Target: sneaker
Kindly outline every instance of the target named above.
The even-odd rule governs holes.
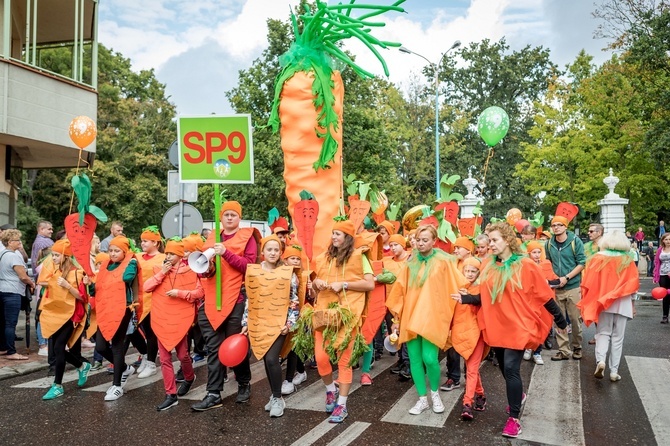
[[[464,404],[462,409],[461,418],[466,421],[469,421],[474,419],[473,410],[471,405],[469,404]]]
[[[424,411],[429,408],[429,405],[426,397],[421,398],[421,396],[415,405],[415,406],[410,409],[409,413],[413,415],[418,415],[422,413]]]
[[[594,337],[592,340],[591,338],[588,342],[589,345],[595,345],[596,343],[596,341]]]
[[[237,395],[236,400],[235,402],[239,404],[248,402],[250,400],[251,388],[251,384],[238,384],[238,391]]]
[[[610,373],[610,379],[613,383],[614,382],[621,380],[622,378],[618,373],[614,372],[615,373]]]
[[[155,362],[147,361],[147,362],[143,371],[138,374],[138,378],[142,379],[147,378],[157,373],[157,368]]]
[[[361,376],[361,381],[360,379],[361,386],[369,386],[373,384],[373,381],[369,373],[363,373]]]
[[[270,417],[273,418],[281,417],[284,413],[285,406],[285,402],[283,398],[278,398],[272,397],[270,403]]]
[[[476,411],[484,411],[486,407],[487,399],[486,401],[486,396],[481,394],[476,394],[474,400],[474,404],[473,409]]]
[[[181,383],[185,381],[184,374],[183,375],[183,370],[180,366],[180,368],[177,373],[175,379],[177,383]]]
[[[548,350],[554,349],[553,348],[553,343],[550,339],[546,339],[544,343],[544,347]]]
[[[433,412],[438,414],[444,412],[445,408],[442,402],[439,392],[432,392],[431,390],[432,408]]]
[[[339,392],[335,392],[327,391],[326,394],[326,400],[325,409],[326,413],[332,413],[336,406],[336,403],[339,396]]]
[[[524,352],[523,359],[528,361],[529,359],[530,361],[533,351],[530,349],[526,349]]]
[[[306,371],[301,373],[296,373],[293,378],[292,382],[294,386],[297,386],[301,384],[306,381],[307,377]]]
[[[270,412],[272,405],[272,403],[274,398],[271,394],[270,399],[266,405],[265,404],[264,409],[266,412]]]
[[[402,368],[399,374],[399,376],[398,380],[402,382],[406,382],[410,380],[411,378],[411,372],[410,367],[408,363],[404,363]]]
[[[163,411],[175,406],[178,405],[178,399],[177,395],[171,394],[167,394],[165,399],[160,405],[156,406],[157,411]]]
[[[192,357],[192,359],[193,363],[194,363],[202,361],[206,358],[204,355],[200,354],[194,354]]]
[[[402,360],[403,359],[399,359],[393,367],[391,367],[390,372],[393,374],[399,374],[402,369],[404,364]]]
[[[112,385],[107,391],[105,397],[104,396],[104,401],[114,401],[120,398],[124,394],[123,387],[119,386]]]
[[[132,366],[127,366],[125,371],[123,373],[121,379],[121,387],[125,387],[126,384],[129,377],[135,372],[135,368]]]
[[[225,374],[224,375],[224,383],[228,383],[229,382],[229,378],[227,373]]]
[[[544,362],[542,357],[541,354],[534,354],[533,356],[533,360],[536,365],[544,365]]]
[[[519,420],[511,417],[509,417],[503,429],[502,434],[504,437],[511,438],[516,438],[522,433],[522,429]]]
[[[192,386],[196,379],[196,378],[195,374],[193,378],[191,381],[184,380],[180,385],[177,392],[177,396],[182,397],[186,395],[190,390]]]
[[[522,395],[521,408],[524,405],[527,398],[527,396],[525,392]],[[510,405],[506,406],[505,412],[509,415],[510,413]]]
[[[81,347],[84,348],[93,348],[96,346],[95,342],[93,342],[88,339],[84,339],[81,343]]]
[[[582,358],[582,349],[580,348],[578,349],[576,349],[573,351],[572,358],[576,360],[581,360]]]
[[[107,373],[111,375],[113,375],[114,371],[114,365],[110,363],[110,364],[107,368]]]
[[[140,355],[137,361],[136,361],[132,364],[135,368],[138,374],[143,372],[147,366],[148,360],[146,359],[146,355]]]
[[[88,375],[91,369],[91,364],[87,362],[85,362],[78,371],[78,380],[77,385],[80,387],[84,386],[87,381]]]
[[[348,416],[348,412],[346,406],[340,405],[336,405],[331,414],[329,418],[329,422],[332,423],[342,423],[347,416]]]
[[[287,380],[284,380],[281,387],[281,391],[282,395],[289,395],[295,392],[296,390],[295,385]]]
[[[440,390],[447,391],[451,391],[455,389],[460,387],[460,381],[454,381],[453,379],[449,378],[441,387],[440,385]]]
[[[55,384],[52,384],[49,390],[42,398],[44,400],[50,400],[55,399],[64,395],[64,390],[62,386],[54,383]]]
[[[201,412],[220,407],[222,406],[222,401],[220,395],[212,393],[207,393],[207,394],[202,401],[191,406],[191,411]]]
[[[663,317],[662,318],[662,319],[660,323],[663,324],[668,324],[669,322],[668,318],[669,317],[665,316]]]
[[[102,361],[95,361],[93,365],[92,365],[90,370],[92,371],[96,371],[102,369],[103,365]]]
[[[604,376],[604,372],[606,365],[604,361],[598,361],[596,369],[594,373],[594,377],[598,379],[602,379]]]
[[[567,360],[569,359],[569,356],[560,351],[553,356],[551,358],[552,361],[556,361]]]
[[[40,346],[39,348],[38,355],[41,356],[48,356],[48,348],[45,344],[45,346]]]

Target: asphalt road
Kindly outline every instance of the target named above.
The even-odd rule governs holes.
[[[226,385],[224,407],[203,413],[192,413],[189,406],[198,400],[206,380],[206,366],[196,367],[197,380],[195,389],[174,408],[160,413],[154,409],[165,398],[160,375],[144,380],[131,376],[126,395],[114,402],[103,402],[104,392],[111,383],[111,376],[104,373],[93,374],[84,389],[77,389],[75,381],[65,382],[65,397],[47,402],[40,400],[50,382],[42,371],[0,381],[3,408],[0,412],[3,444],[17,445],[222,444],[370,445],[421,444],[523,445],[528,444],[603,445],[669,445],[670,421],[669,385],[670,381],[670,325],[660,325],[661,302],[645,300],[637,302],[637,317],[628,324],[620,370],[622,380],[615,383],[608,379],[594,380],[594,346],[586,344],[595,331],[593,327],[585,329],[584,359],[555,362],[548,360],[555,351],[544,352],[546,364],[540,367],[524,361],[522,374],[528,397],[521,419],[524,431],[520,439],[508,440],[499,435],[507,416],[504,382],[498,369],[485,361],[480,371],[488,399],[487,411],[476,413],[473,422],[460,421],[462,389],[441,393],[447,409],[443,417],[427,412],[418,416],[409,415],[407,411],[417,399],[411,382],[401,383],[388,370],[395,360],[388,354],[374,366],[374,385],[355,389],[349,397],[349,416],[342,425],[328,425],[323,411],[324,389],[318,381],[316,370],[308,370],[308,381],[293,395],[286,399],[288,407],[283,417],[271,420],[263,409],[270,393],[261,362],[253,366],[254,379],[251,402],[237,406],[234,401],[236,386],[234,378]],[[360,375],[357,371],[353,376],[356,383]]]

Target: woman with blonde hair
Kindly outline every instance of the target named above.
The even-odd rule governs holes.
[[[588,326],[593,322],[597,323],[595,336],[596,344],[595,351],[597,366],[593,376],[602,380],[606,366],[605,361],[611,343],[609,363],[611,381],[619,381],[621,377],[618,372],[627,321],[635,316],[633,300],[639,288],[639,273],[630,252],[630,243],[625,234],[620,231],[614,231],[604,235],[599,243],[600,249],[588,262],[584,271],[581,284],[582,299],[577,305],[580,309],[584,323]]]

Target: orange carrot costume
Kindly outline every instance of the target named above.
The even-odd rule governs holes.
[[[291,292],[291,280],[294,273],[294,268],[289,266],[281,266],[271,270],[264,270],[261,265],[249,265],[246,272],[245,283],[248,300],[248,325],[249,337],[252,349],[257,359],[263,358],[269,349],[278,338],[286,324]]]
[[[95,296],[97,321],[100,332],[107,341],[110,341],[117,331],[124,316],[126,310],[129,306],[126,300],[126,285],[123,279],[123,275],[130,262],[135,258],[127,253],[118,267],[112,271],[108,271],[109,261],[105,261],[101,266],[97,276],[95,285],[96,289]],[[133,296],[140,299],[143,297],[139,291],[141,285],[139,281],[141,277],[141,271],[138,264],[138,272],[137,277],[133,282]],[[132,303],[130,307],[136,305],[136,303]]]
[[[402,267],[385,305],[400,322],[399,345],[420,336],[426,339],[439,348],[444,350],[448,348],[449,327],[453,318],[456,301],[451,298],[451,294],[457,293],[460,288],[466,287],[468,283],[464,276],[458,271],[455,257],[435,249],[429,256],[425,257],[418,253]],[[416,269],[415,283],[409,284],[413,274],[412,269]],[[424,284],[420,284],[420,278],[425,278]]]
[[[384,284],[380,283],[375,283],[375,288],[368,294],[364,311],[362,316],[363,320],[361,327],[361,332],[364,337],[367,344],[371,343],[380,326],[386,314],[386,308],[385,304],[386,296],[386,288]],[[371,266],[375,277],[383,272],[382,251],[383,250],[380,233],[364,232],[357,235],[355,241],[355,247],[367,247],[365,253],[371,261]]]
[[[639,288],[639,277],[638,270],[628,252],[605,250],[595,254],[586,265],[582,278],[581,286],[582,298],[577,305],[581,312],[584,322],[588,326],[593,322],[597,323],[600,313],[608,308],[619,298],[631,295],[637,292]]]
[[[507,261],[500,263],[495,261],[495,257],[489,257],[484,262],[480,279],[480,286],[482,307],[478,315],[478,320],[485,342],[491,346],[519,350],[536,348],[546,339],[553,322],[553,316],[542,306],[553,297],[553,292],[538,265],[528,258],[513,254]]]
[[[144,282],[153,276],[155,268],[158,267],[159,269],[165,259],[165,254],[159,253],[148,259],[145,259],[143,253],[136,253],[135,257],[139,265],[142,272],[142,282]],[[142,303],[138,311],[139,318],[138,323],[142,321],[152,311],[152,293],[142,291]]]
[[[63,276],[61,269],[56,269],[48,280],[48,287],[47,291],[43,297],[40,306],[41,310],[40,319],[42,334],[45,339],[49,338],[66,323],[72,320],[75,313],[76,299],[67,289],[58,285],[58,279]],[[83,270],[73,268],[67,275],[66,279],[76,290],[83,281]],[[67,343],[68,347],[72,347],[84,330],[85,321],[85,317],[77,321],[72,321],[75,325],[75,329]]]
[[[458,353],[466,360],[469,358],[475,349],[481,333],[478,323],[477,317],[480,307],[475,305],[456,303],[451,328],[451,344]],[[467,288],[468,294],[475,295],[480,293],[480,289],[479,285],[470,284]]]

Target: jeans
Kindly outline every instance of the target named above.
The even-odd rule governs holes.
[[[40,347],[48,345],[47,344],[47,339],[43,338],[41,330],[41,324],[37,321],[36,328],[36,332],[38,343]]]
[[[2,304],[4,319],[4,336],[0,343],[0,350],[6,350],[8,355],[12,355],[16,353],[15,342],[16,335],[15,331],[21,307],[21,303],[22,295],[15,293],[10,293],[0,292],[0,303]]]

